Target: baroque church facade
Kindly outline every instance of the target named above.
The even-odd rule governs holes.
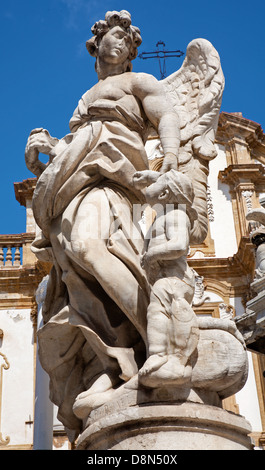
[[[247,220],[247,213],[253,209],[262,207],[265,202],[265,136],[260,125],[243,117],[240,113],[229,113],[221,112],[216,138],[217,157],[210,162],[208,184],[208,211],[209,227],[208,234],[203,244],[190,247],[189,264],[196,272],[196,285],[193,307],[197,315],[210,316],[217,318],[229,318],[235,321],[245,340],[248,352],[249,366],[248,378],[243,388],[236,394],[223,401],[223,408],[243,416],[249,421],[252,429],[251,436],[255,449],[265,449],[265,283],[262,274],[256,280],[257,264],[256,254],[257,240],[251,236],[260,224]],[[20,234],[0,235],[0,450],[51,448],[56,450],[73,448],[68,441],[61,423],[57,420],[55,407],[48,400],[48,379],[38,362],[37,347],[37,330],[41,322],[40,309],[40,283],[49,272],[50,266],[37,260],[31,249],[36,229],[31,206],[36,177],[14,183],[15,196],[19,204],[25,207],[26,217],[26,232]],[[147,142],[147,151],[152,169],[158,169],[162,163],[156,136]],[[262,230],[258,245],[265,242]]]

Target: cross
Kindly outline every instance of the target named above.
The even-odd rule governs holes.
[[[151,52],[143,52],[139,54],[139,58],[144,59],[154,58],[158,58],[159,62],[160,71],[161,77],[163,80],[166,76],[166,61],[165,63],[166,58],[176,57],[180,57],[185,54],[183,52],[179,50],[173,51],[169,51],[165,50],[165,44],[163,41],[159,41],[156,45],[157,49],[155,51]],[[161,46],[163,46],[162,50]]]

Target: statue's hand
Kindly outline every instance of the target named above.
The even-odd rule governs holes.
[[[157,258],[154,256],[150,256],[150,253],[146,252],[147,253],[143,253],[145,254],[141,256],[140,263],[142,268],[146,270],[151,267],[157,262]]]
[[[149,185],[153,183],[158,179],[159,175],[159,173],[155,171],[149,170],[142,170],[144,171],[139,171],[134,174],[133,177],[133,182],[134,186],[138,189],[142,189]]]
[[[34,175],[39,176],[44,171],[47,165],[38,159],[39,153],[49,155],[54,146],[58,143],[58,139],[51,137],[48,131],[42,128],[38,128],[33,130],[32,130],[28,139],[25,151],[25,160],[28,168]]]
[[[172,170],[170,169],[178,170],[178,161],[176,155],[175,155],[172,153],[166,153],[164,157],[163,163],[160,172],[163,173],[167,173],[165,172]]]

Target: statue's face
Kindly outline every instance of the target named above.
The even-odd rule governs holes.
[[[116,26],[112,28],[104,35],[99,44],[98,51],[98,57],[104,60],[104,62],[115,65],[124,63],[128,59],[130,51],[131,41],[130,37],[120,26]]]

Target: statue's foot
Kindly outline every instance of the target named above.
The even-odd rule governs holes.
[[[101,388],[101,392],[94,392],[92,389],[93,386],[88,390],[79,394],[76,399],[73,406],[73,411],[76,416],[81,419],[87,418],[91,412],[93,410],[105,404],[113,399],[119,399],[125,393],[129,390],[138,390],[139,381],[138,378],[138,373],[127,382],[121,384],[116,388],[110,388],[104,391]],[[107,381],[104,383],[107,384]],[[101,384],[103,383],[101,380]]]
[[[113,396],[115,392],[115,389],[111,389],[101,393],[97,393],[91,394],[84,392],[82,394],[78,395],[74,403],[73,407],[73,411],[76,416],[80,419],[84,419],[88,417],[91,411],[99,407],[110,400]],[[79,395],[83,395],[82,397]]]
[[[139,371],[139,377],[148,375],[156,371],[162,367],[168,360],[168,356],[166,355],[152,354],[154,355],[149,356],[143,366]]]
[[[108,374],[104,374],[99,377],[89,389],[79,394],[76,398],[73,407],[73,411],[76,416],[81,419],[88,417],[91,411],[110,399],[114,391],[113,386],[113,382]]]
[[[147,360],[143,366],[139,371],[139,382],[144,386],[153,388],[157,388],[162,387],[166,385],[178,385],[186,383],[190,380],[192,371],[192,367],[188,365],[183,365],[177,357],[173,355],[167,355],[163,356],[155,355],[151,355]]]

